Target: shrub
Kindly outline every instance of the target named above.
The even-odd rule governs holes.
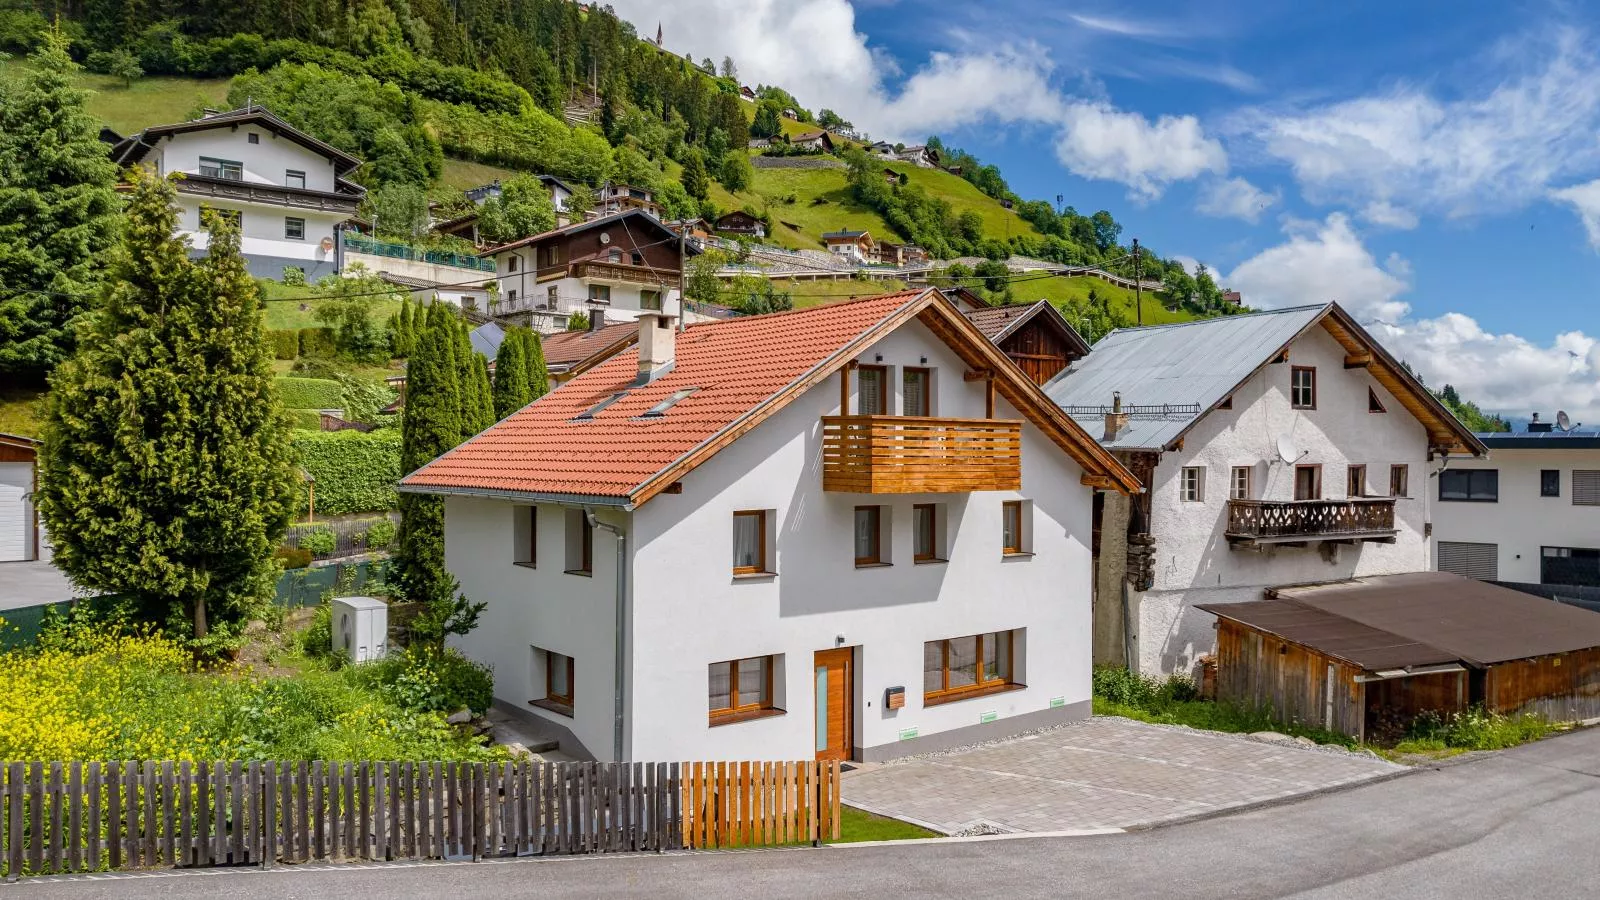
[[[299,352],[301,356],[331,358],[337,354],[337,346],[333,329],[324,327],[308,327],[299,329]]]
[[[292,367],[292,372],[296,375],[307,378],[329,380],[338,380],[338,376],[344,374],[344,370],[339,364],[324,358],[299,358]]]
[[[320,603],[315,607],[308,627],[300,635],[301,649],[306,655],[315,658],[326,658],[332,656],[332,623],[331,594],[325,594]]]
[[[309,566],[312,559],[311,551],[302,547],[290,547],[284,546],[277,549],[275,556],[282,564],[284,571],[302,569]]]
[[[337,548],[337,536],[331,529],[323,528],[316,528],[299,533],[298,545],[301,550],[307,551],[315,557],[325,557],[334,553]]]
[[[291,438],[296,464],[314,479],[318,513],[329,515],[387,511],[396,508],[398,501],[395,485],[401,476],[402,435],[399,429],[385,429],[367,433],[351,430],[328,432],[296,431]],[[302,485],[297,507],[303,511],[308,498]]]
[[[397,530],[393,521],[387,518],[377,519],[366,531],[364,538],[366,546],[372,550],[380,550],[389,546],[396,536]]]
[[[471,661],[452,647],[441,650],[413,647],[405,651],[355,668],[351,675],[357,682],[381,691],[391,702],[406,709],[447,713],[466,708],[479,715],[487,710],[493,700],[493,679],[491,668]]]
[[[323,409],[340,408],[343,387],[336,381],[323,379],[288,376],[281,376],[276,379],[283,407],[291,409]]]
[[[284,266],[282,272],[282,283],[289,286],[305,286],[307,282],[304,269],[299,266]]]
[[[268,329],[266,333],[275,359],[284,360],[293,360],[297,358],[299,353],[299,336],[297,331],[290,329]]]
[[[1452,714],[1447,718],[1433,712],[1424,712],[1413,721],[1407,743],[1423,747],[1435,746],[1465,750],[1494,750],[1507,748],[1545,737],[1554,727],[1544,718],[1529,713],[1513,716],[1486,710],[1479,705],[1465,711]]]

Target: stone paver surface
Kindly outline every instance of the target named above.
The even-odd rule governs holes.
[[[1043,832],[1136,827],[1358,783],[1400,771],[1403,767],[1365,755],[1254,741],[1241,736],[1149,725],[1123,719],[1097,718],[998,743],[870,767],[847,774],[841,791],[845,803],[956,834],[984,823],[1012,832]]]

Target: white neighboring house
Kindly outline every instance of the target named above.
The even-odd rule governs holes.
[[[1005,735],[1090,714],[1090,532],[1094,490],[1134,490],[1135,478],[1062,413],[940,293],[927,288],[800,311],[691,326],[679,336],[666,316],[641,316],[639,342],[403,479],[400,490],[446,497],[446,563],[468,597],[488,603],[477,630],[452,642],[471,657],[494,666],[496,704],[529,717],[573,754],[604,759],[881,759]]]
[[[1600,587],[1600,432],[1557,431],[1536,416],[1525,432],[1478,434],[1491,453],[1489,459],[1454,462],[1435,480],[1437,569],[1476,578],[1531,585]]]
[[[40,441],[24,436],[0,433],[0,563],[40,559],[43,550],[38,516],[33,503],[33,494],[37,486],[37,453]]]
[[[1266,588],[1431,569],[1429,482],[1442,457],[1483,456],[1485,447],[1339,306],[1325,304],[1169,325],[1115,330],[1044,386],[1047,393],[1140,476],[1148,491],[1130,503],[1109,495],[1099,515],[1095,642],[1097,663],[1131,663],[1145,673],[1191,672],[1201,656],[1215,652],[1214,617],[1195,605],[1263,600]]]
[[[210,239],[200,220],[203,207],[240,217],[241,250],[253,275],[281,280],[286,267],[300,268],[309,280],[340,272],[343,267],[340,229],[356,212],[365,189],[345,179],[362,161],[290,126],[261,106],[251,106],[177,124],[152,126],[115,144],[110,155],[120,168],[142,163],[161,175],[185,173],[177,188],[180,208],[179,232],[189,238],[196,253],[204,253]]]

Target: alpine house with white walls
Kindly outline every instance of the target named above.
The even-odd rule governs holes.
[[[1090,715],[1091,522],[1095,492],[1136,490],[1135,478],[1044,395],[939,292],[928,288],[792,312],[676,328],[668,315],[642,313],[638,342],[403,479],[402,491],[445,495],[446,563],[468,597],[488,603],[477,630],[453,642],[471,658],[493,665],[497,706],[530,718],[571,754],[601,759],[879,759],[979,740]]]
[[[1482,457],[1485,446],[1343,309],[1332,303],[1112,332],[1044,386],[1047,394],[1140,477],[1146,492],[1128,499],[1107,494],[1096,508],[1095,662],[1131,666],[1147,673],[1191,672],[1215,648],[1214,617],[1195,606],[1265,599],[1269,587],[1429,570],[1432,523],[1428,484],[1447,457]]]
[[[210,114],[188,122],[152,126],[113,145],[110,156],[120,166],[147,165],[159,175],[183,174],[178,184],[179,232],[189,238],[196,253],[205,251],[209,238],[201,214],[205,209],[237,218],[241,234],[241,251],[253,276],[282,279],[286,268],[299,268],[309,280],[342,271],[341,226],[356,213],[365,189],[346,178],[362,161],[297,129],[258,105]]]

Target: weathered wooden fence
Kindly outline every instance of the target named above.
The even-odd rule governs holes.
[[[13,762],[0,764],[0,870],[6,877],[131,869],[294,863],[318,860],[380,860],[590,853],[787,844],[838,838],[839,763],[631,763],[201,762],[136,762]]]

